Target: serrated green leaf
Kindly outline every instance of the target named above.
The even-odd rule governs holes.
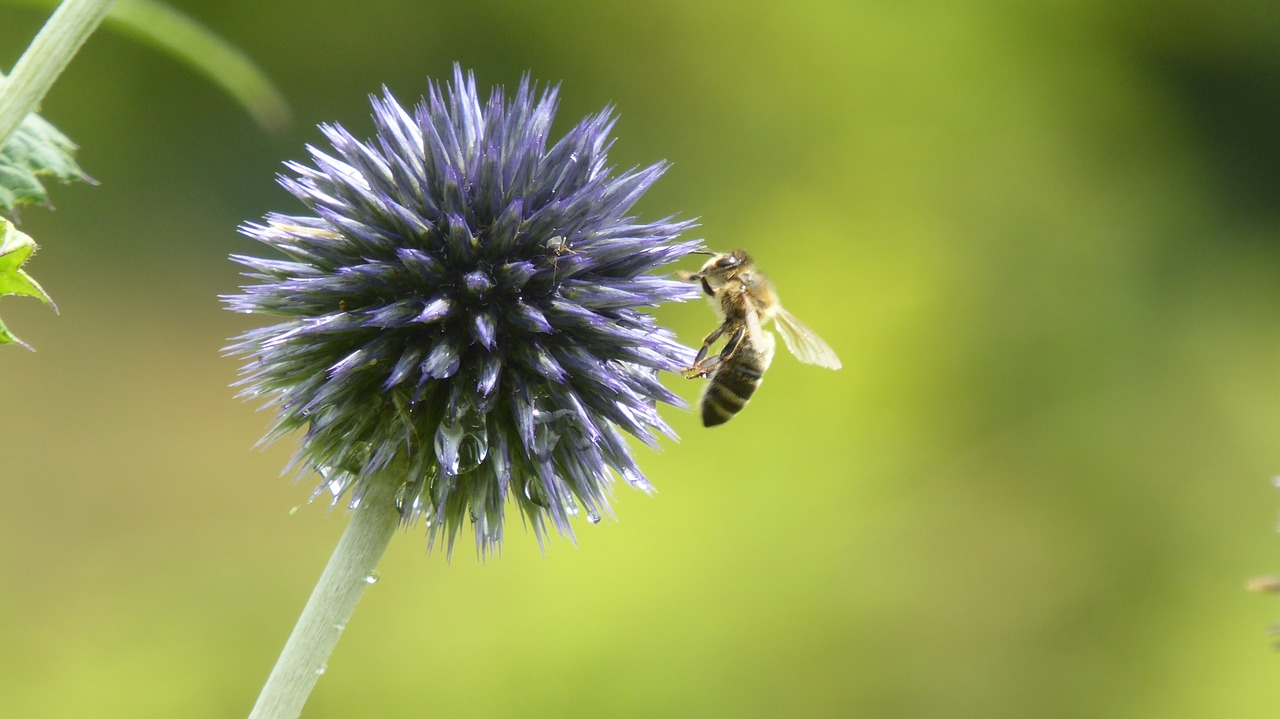
[[[0,296],[11,295],[21,295],[35,297],[57,309],[52,300],[39,284],[21,267],[37,249],[35,242],[26,234],[19,231],[6,219],[0,217]],[[17,344],[31,350],[30,346],[12,334],[0,320],[0,344]]]
[[[35,351],[30,345],[11,333],[1,319],[0,321],[0,345],[7,344],[16,344],[31,351]]]
[[[27,116],[0,149],[0,209],[10,213],[17,205],[30,203],[47,204],[48,194],[40,178],[49,177],[65,182],[89,180],[74,160],[75,144],[51,124],[33,112]]]

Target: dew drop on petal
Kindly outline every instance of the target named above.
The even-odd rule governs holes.
[[[325,674],[327,670],[327,664],[322,664],[314,670],[315,675],[320,676]]]
[[[541,488],[538,484],[536,480],[531,479],[525,482],[524,493],[527,499],[537,506],[549,509],[550,505]]]
[[[377,570],[373,570],[366,575],[363,579],[364,583],[372,585],[378,582],[380,578],[380,574]]]
[[[465,430],[461,422],[456,420],[452,420],[447,416],[441,421],[436,433],[434,445],[437,460],[443,473],[450,476],[457,475],[460,469],[460,455],[461,445]]]
[[[570,409],[550,411],[541,410],[535,407],[533,411],[535,426],[534,446],[535,454],[541,460],[548,460],[561,440],[562,433],[558,428],[567,426],[566,418],[574,415]]]
[[[539,460],[546,461],[550,459],[555,448],[559,441],[559,435],[546,424],[538,424],[535,431],[534,446],[535,455]]]
[[[332,496],[335,500],[343,493],[346,488],[349,477],[346,473],[334,467],[326,466],[318,466],[317,471],[325,481],[322,485]]]
[[[488,431],[484,421],[473,416],[471,421],[465,423],[463,435],[460,446],[457,472],[465,472],[473,470],[480,466],[488,455],[489,450],[488,441]]]
[[[587,514],[587,521],[592,524],[597,524],[601,521],[601,517],[599,513],[593,510],[589,510]]]
[[[652,492],[654,488],[641,473],[631,468],[623,468],[621,473],[625,481],[634,488],[647,492]]]

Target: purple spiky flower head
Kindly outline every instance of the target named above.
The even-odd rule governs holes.
[[[403,521],[426,519],[429,545],[444,536],[450,547],[463,524],[473,524],[480,555],[500,544],[505,503],[514,500],[542,542],[549,524],[571,536],[570,517],[583,512],[592,523],[609,510],[608,497],[615,473],[640,490],[653,490],[631,456],[625,434],[655,446],[657,434],[675,436],[657,412],[657,403],[683,404],[657,381],[660,371],[679,371],[693,355],[644,309],[696,296],[696,287],[653,273],[699,248],[698,241],[676,241],[692,224],[670,218],[642,224],[628,210],[665,170],[664,163],[618,173],[606,162],[614,116],[609,108],[586,118],[548,149],[557,90],[539,90],[526,76],[510,99],[498,88],[482,103],[473,76],[456,67],[452,85],[432,85],[412,116],[387,91],[372,100],[375,137],[363,142],[338,125],[320,126],[332,149],[309,147],[310,163],[290,163],[281,184],[308,208],[306,216],[271,215],[241,230],[289,259],[234,256],[256,283],[225,299],[232,311],[279,316],[283,322],[243,334],[228,350],[246,358],[244,396],[265,396],[279,413],[266,441],[303,429],[295,464],[324,478],[315,496],[327,493],[356,505],[372,482],[392,482]]]

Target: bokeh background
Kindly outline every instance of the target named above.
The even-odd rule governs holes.
[[[563,85],[559,129],[611,102],[621,114],[613,157],[621,167],[667,159],[674,167],[639,206],[642,216],[695,215],[710,247],[748,247],[778,284],[789,308],[821,332],[845,360],[836,374],[779,357],[748,412],[713,432],[679,411],[668,415],[683,439],[641,459],[659,495],[619,488],[616,520],[577,527],[577,544],[556,539],[543,554],[515,517],[501,555],[478,564],[469,545],[428,556],[421,526],[397,537],[308,706],[307,717],[1273,717],[1280,702],[1280,658],[1271,649],[1280,601],[1243,592],[1247,577],[1279,569],[1280,345],[1280,21],[1273,0],[835,2],[258,2],[174,2],[254,57],[293,103],[295,125],[273,137],[193,72],[106,28],[93,36],[41,109],[82,146],[81,163],[102,185],[56,188],[56,211],[26,209],[21,224],[43,247],[28,267],[59,302],[60,316],[26,298],[0,300],[4,321],[39,350],[0,349],[0,717],[229,717],[245,715],[345,523],[344,511],[305,503],[313,487],[280,478],[292,443],[252,450],[269,417],[232,397],[237,365],[219,350],[254,320],[224,312],[215,297],[240,283],[227,254],[258,250],[234,228],[269,211],[298,209],[273,178],[331,120],[368,135],[367,96],[385,84],[406,102],[459,61],[485,86],[515,84],[523,72]],[[0,66],[9,68],[44,18],[37,9],[0,4]],[[714,324],[711,311],[696,303],[662,315],[692,345]],[[671,384],[692,400],[699,387],[675,378]]]

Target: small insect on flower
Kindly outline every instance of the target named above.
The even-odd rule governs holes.
[[[282,258],[233,257],[256,283],[225,299],[233,311],[276,316],[284,321],[243,334],[230,350],[247,358],[244,395],[266,397],[279,413],[268,440],[299,430],[304,432],[296,463],[324,477],[317,493],[358,503],[371,483],[392,482],[403,519],[425,518],[430,543],[443,536],[451,546],[460,526],[472,525],[481,554],[499,545],[506,502],[516,504],[542,541],[548,524],[570,535],[570,516],[606,514],[615,475],[645,492],[653,490],[633,459],[625,434],[655,446],[659,435],[675,436],[656,410],[659,404],[683,404],[657,380],[660,372],[679,372],[695,355],[649,314],[647,308],[697,297],[696,290],[661,271],[701,247],[698,241],[676,240],[692,223],[669,219],[642,223],[629,210],[666,169],[663,163],[616,173],[605,157],[614,120],[609,108],[586,119],[548,147],[558,92],[522,81],[511,98],[498,89],[483,102],[472,77],[456,67],[452,85],[434,85],[412,115],[387,92],[372,101],[375,137],[363,142],[338,125],[321,127],[331,149],[310,148],[310,163],[293,162],[281,184],[309,209],[301,216],[274,215],[244,227],[244,233],[286,255]]]
[[[714,254],[697,273],[679,272],[681,279],[699,282],[722,323],[706,337],[691,366],[682,371],[686,378],[710,377],[700,400],[701,419],[705,427],[723,424],[743,409],[762,381],[763,375],[771,363],[775,349],[775,339],[763,326],[773,319],[787,349],[802,362],[834,370],[842,366],[833,349],[814,332],[782,307],[772,283],[757,267],[744,249],[724,254]],[[727,337],[719,355],[708,357],[710,347],[722,337]]]
[[[578,254],[570,249],[570,244],[568,238],[558,235],[547,240],[546,245],[547,249],[551,251],[556,258],[567,254]]]
[[[546,245],[547,249],[552,253],[551,262],[554,277],[558,274],[559,266],[559,258],[568,255],[575,255],[578,253],[571,249],[568,238],[563,236],[557,235],[547,240]]]

